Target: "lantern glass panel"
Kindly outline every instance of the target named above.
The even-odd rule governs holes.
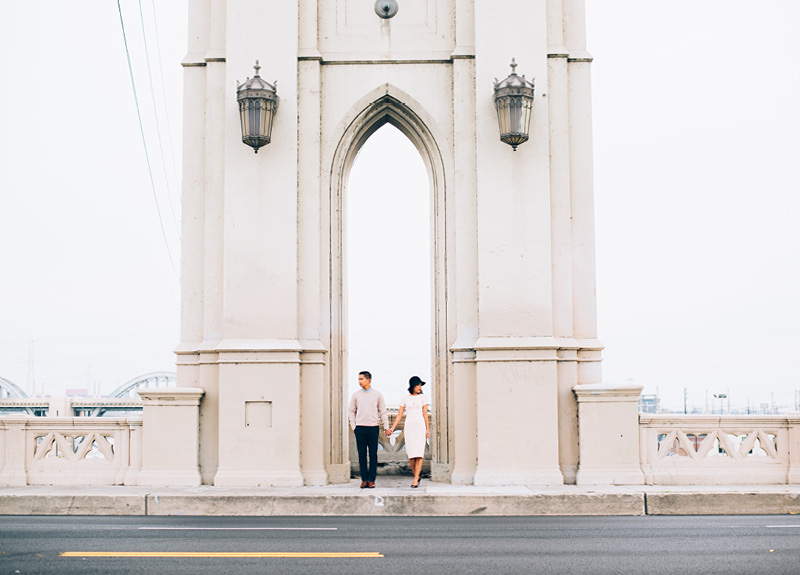
[[[498,99],[496,103],[501,140],[515,147],[520,144],[528,140],[528,134],[530,123],[532,103],[532,99],[524,96],[506,96]]]
[[[271,100],[258,98],[259,99],[248,99],[240,101],[240,118],[243,137],[243,141],[256,149],[269,143],[271,139],[272,120],[274,116],[275,102]]]

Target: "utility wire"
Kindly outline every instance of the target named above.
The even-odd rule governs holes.
[[[120,2],[120,0],[117,0],[118,9],[126,55],[135,103],[145,155],[148,172],[162,234],[171,266],[176,277],[180,280],[169,246],[157,197],[156,190],[153,178],[150,160],[146,142],[138,99],[132,67]]]
[[[159,72],[161,81],[161,86],[162,98],[164,106],[171,163],[174,179],[179,191],[177,196],[180,197],[181,180],[178,176],[178,172],[176,166],[170,119],[169,109],[167,102],[163,70],[163,61],[160,46],[160,38],[158,24],[156,14],[155,0],[152,0],[153,17],[156,40]]]
[[[146,27],[143,16],[142,4],[141,0],[138,0],[139,11],[142,34],[145,53],[145,58],[154,113],[156,126],[157,138],[159,146],[160,155],[170,209],[172,217],[172,221],[178,236],[180,239],[180,230],[178,225],[172,200],[172,196],[169,177],[167,171],[161,134],[159,118],[154,90],[154,86],[150,62],[150,54],[147,41]]]

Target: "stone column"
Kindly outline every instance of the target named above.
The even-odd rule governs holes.
[[[574,390],[578,403],[578,408],[580,443],[579,465],[577,475],[577,485],[637,485],[644,484],[644,476],[641,469],[639,443],[638,399],[643,386],[628,385],[586,384],[574,386]]]
[[[475,84],[477,181],[478,311],[479,338],[475,345],[477,412],[477,457],[475,484],[560,484],[564,481],[559,466],[558,441],[558,343],[553,336],[553,318],[549,126],[547,98],[547,7],[545,1],[514,4],[515,19],[528,23],[524,34],[508,34],[507,21],[497,18],[497,3],[477,1],[475,5]],[[519,74],[536,80],[537,91],[532,111],[530,139],[515,151],[500,141],[492,88],[494,79],[507,76],[512,56],[517,59]]]
[[[141,470],[137,480],[139,485],[166,486],[196,486],[202,483],[199,467],[199,404],[204,392],[199,388],[175,388],[161,388],[139,389],[138,393],[143,401],[142,446]]]
[[[474,346],[478,337],[477,228],[475,112],[475,69],[474,0],[456,0],[456,47],[453,53],[453,137],[455,173],[455,230],[450,255],[454,270],[455,300],[454,304],[456,341],[451,345],[452,371],[449,378],[451,388],[447,394],[449,402],[440,408],[439,418],[443,417],[446,409],[448,425],[447,432],[451,465],[450,482],[457,484],[473,484],[477,460],[476,368]]]
[[[322,268],[327,259],[322,253],[321,167],[321,56],[318,49],[318,5],[316,0],[299,0],[298,5],[298,26],[297,133],[299,150],[297,166],[297,215],[298,308],[299,337],[303,351],[300,358],[301,444],[301,467],[305,485],[321,485],[330,481],[349,481],[349,469],[343,473],[344,466],[336,454],[340,452],[341,433],[331,434],[332,422],[337,419],[330,407],[330,383],[327,370],[328,351],[322,343],[323,308],[322,303],[323,285]]]
[[[578,341],[578,383],[582,384],[602,382],[600,358],[602,346],[597,340],[595,237],[593,182],[593,150],[591,88],[591,67],[592,57],[586,46],[585,0],[563,0],[564,10],[564,42],[568,52],[569,110],[569,141],[572,235],[573,316],[574,336]]]
[[[304,481],[300,468],[301,390],[298,297],[298,51],[298,14],[296,6],[277,9],[272,4],[247,0],[227,0],[226,24],[224,92],[219,99],[219,113],[223,114],[219,144],[223,158],[219,175],[223,178],[220,227],[213,239],[221,241],[220,268],[208,271],[220,292],[219,320],[224,337],[213,346],[207,359],[218,368],[219,412],[219,464],[213,483],[223,486],[302,485]],[[280,101],[274,121],[271,144],[256,153],[242,142],[235,84],[253,71],[254,60],[260,60],[260,76],[271,82],[276,82]]]
[[[578,382],[578,366],[579,344],[574,338],[572,247],[572,219],[570,161],[570,126],[569,107],[568,52],[564,44],[564,17],[562,0],[547,0],[548,29],[548,88],[550,163],[553,290],[553,325],[554,335],[559,344],[558,383],[558,419],[559,433],[558,440],[560,468],[566,483],[574,484],[578,460],[577,405],[572,389]]]
[[[206,66],[205,55],[209,50],[210,0],[191,0],[189,4],[188,51],[182,63],[184,70],[183,158],[181,238],[181,341],[176,348],[178,385],[185,387],[206,387],[202,381],[198,350],[204,340],[204,276],[205,242],[206,122]],[[216,468],[216,439],[215,426],[203,426],[205,432],[200,438],[201,468]],[[212,389],[207,391],[209,397],[215,395]],[[204,410],[210,406],[206,400]],[[205,482],[210,482],[212,475]]]

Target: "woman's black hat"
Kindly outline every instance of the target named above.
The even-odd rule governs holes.
[[[412,387],[418,385],[424,386],[427,383],[423,381],[417,376],[412,376],[409,381],[409,386]]]

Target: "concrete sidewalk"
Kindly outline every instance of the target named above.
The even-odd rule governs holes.
[[[488,487],[452,485],[423,480],[418,489],[410,489],[410,477],[379,477],[376,489],[360,489],[358,479],[348,484],[316,487],[272,488],[224,488],[209,486],[190,488],[164,488],[115,486],[93,487],[33,486],[0,488],[0,514],[13,515],[202,515],[239,516],[348,515],[399,516],[541,515],[657,515],[724,514],[800,514],[800,485],[762,486],[608,486],[582,487],[567,485],[549,487],[525,486]]]

